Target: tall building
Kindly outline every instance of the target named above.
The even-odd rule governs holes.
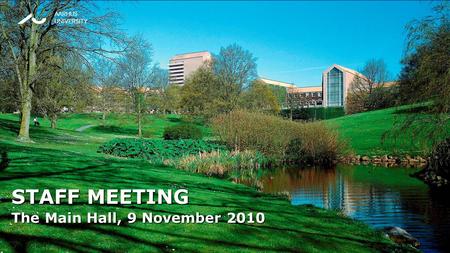
[[[350,89],[351,85],[353,81],[356,76],[363,76],[362,74],[354,70],[335,64],[334,64],[323,72],[322,79],[323,103],[324,107],[341,107],[345,105],[347,95]]]
[[[190,74],[195,71],[200,67],[206,62],[211,61],[212,57],[210,53],[206,51],[201,51],[203,52],[198,52],[182,54],[176,55],[170,59],[169,64],[169,82],[172,84],[176,84],[181,86],[184,85],[185,81]]]

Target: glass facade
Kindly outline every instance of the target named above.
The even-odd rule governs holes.
[[[343,72],[337,69],[338,68],[334,68],[328,72],[327,77],[327,106],[343,106],[343,90]]]

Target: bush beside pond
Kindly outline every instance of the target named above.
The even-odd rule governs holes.
[[[337,132],[328,128],[325,124],[320,122],[308,123],[300,123],[282,119],[280,117],[258,113],[238,110],[227,114],[223,114],[213,119],[212,125],[215,132],[223,142],[236,150],[256,150],[266,155],[269,159],[277,161],[316,164],[327,164],[336,160],[337,156],[344,148],[343,143],[339,140]]]
[[[435,146],[431,154],[430,160],[428,166],[423,170],[417,173],[416,175],[427,183],[431,185],[439,187],[444,186],[448,186],[450,179],[450,138],[448,138],[443,141]]]

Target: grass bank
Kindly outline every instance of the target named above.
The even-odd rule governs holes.
[[[401,155],[407,154],[412,155],[421,155],[426,154],[432,149],[432,144],[425,135],[414,135],[406,132],[395,137],[391,136],[383,140],[383,135],[390,132],[396,122],[401,122],[407,115],[403,107],[398,108],[394,107],[386,109],[354,114],[332,119],[326,121],[329,126],[338,129],[340,135],[348,143],[350,148],[357,154],[364,155],[384,155],[386,154]],[[450,126],[448,126],[448,132],[450,132]]]
[[[49,129],[45,121],[40,127],[31,127],[31,135],[35,143],[25,144],[16,142],[17,123],[15,115],[0,115],[0,151],[7,151],[10,162],[7,168],[0,172],[1,187],[0,192],[0,251],[5,252],[162,252],[306,252],[366,252],[389,251],[395,247],[392,243],[364,224],[342,216],[335,212],[307,206],[291,206],[287,200],[261,193],[249,187],[168,167],[152,165],[143,160],[110,157],[96,152],[99,145],[109,140],[127,134],[115,131],[100,131],[94,127],[82,132],[73,131],[78,127],[89,124],[99,125],[99,120],[85,115],[70,115],[59,122],[60,129]],[[28,205],[14,206],[11,202],[11,191],[18,188],[37,188],[41,189],[78,188],[83,192],[88,189],[185,188],[189,190],[190,205],[86,205],[86,200],[82,197],[73,205]],[[45,212],[72,213],[84,214],[88,212],[117,212],[119,218],[124,218],[128,212],[152,212],[156,214],[191,214],[198,212],[205,214],[225,214],[229,212],[265,212],[265,224],[228,224],[224,221],[217,224],[196,224],[192,225],[124,223],[120,225],[68,224],[12,224],[10,212],[18,212],[41,215]],[[144,127],[160,139],[164,125],[183,124],[179,119],[175,123],[169,118],[156,118]]]

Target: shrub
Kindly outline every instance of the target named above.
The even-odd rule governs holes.
[[[322,122],[305,123],[300,131],[301,132],[295,135],[301,142],[299,143],[301,152],[299,153],[301,163],[314,164],[330,165],[337,159],[337,155],[345,150],[345,145],[339,138],[338,132],[329,128]]]
[[[371,94],[367,93],[357,95],[351,92],[347,97],[346,106],[346,113],[349,114],[359,113],[361,112],[382,109],[395,106],[397,103],[397,98],[399,95],[398,88],[396,85],[391,87],[379,87],[374,89]]]
[[[286,161],[292,163],[302,163],[305,159],[305,155],[303,151],[302,142],[303,141],[299,138],[293,138],[289,143],[287,149],[286,148],[285,159]]]
[[[399,95],[398,87],[397,86],[393,86],[391,87],[383,87],[375,89],[372,93],[368,95],[366,102],[366,107],[370,110],[375,110],[387,108],[395,106],[397,102]]]
[[[295,131],[300,129],[300,124],[285,120],[279,117],[266,115],[261,113],[238,110],[229,113],[220,115],[213,119],[212,123],[213,129],[220,139],[236,150],[258,150],[272,160],[279,160],[283,158],[286,149],[291,137]]]
[[[279,117],[267,115],[260,113],[253,113],[241,110],[221,115],[213,119],[213,128],[220,139],[236,150],[258,150],[270,159],[275,161],[292,162],[301,162],[321,164],[327,164],[335,159],[337,155],[343,148],[342,142],[339,141],[337,132],[327,128],[325,124],[320,122],[310,123],[299,123],[286,120]]]
[[[167,160],[177,159],[187,155],[196,154],[204,152],[211,152],[217,150],[224,150],[225,146],[214,143],[198,140],[159,140],[155,139],[151,140],[127,138],[123,139],[114,139],[101,146],[98,151],[103,153],[122,157],[139,158],[143,158],[155,163],[163,163]]]
[[[174,161],[173,165],[178,168],[192,172],[205,174],[211,176],[217,176],[221,177],[229,175],[233,172],[237,172],[237,174],[242,174],[242,171],[253,171],[265,166],[267,164],[267,160],[260,152],[246,150],[241,152],[237,151],[229,152],[231,151],[214,151],[206,153],[202,153],[195,155],[189,155]]]
[[[450,137],[449,137],[437,145],[436,146],[433,150],[430,161],[429,168],[430,170],[434,170],[435,171],[437,175],[441,176],[448,180],[450,180]]]
[[[169,140],[188,139],[201,139],[202,137],[202,133],[201,129],[191,124],[179,124],[181,125],[170,126],[165,128],[164,131],[163,136],[165,140]]]

